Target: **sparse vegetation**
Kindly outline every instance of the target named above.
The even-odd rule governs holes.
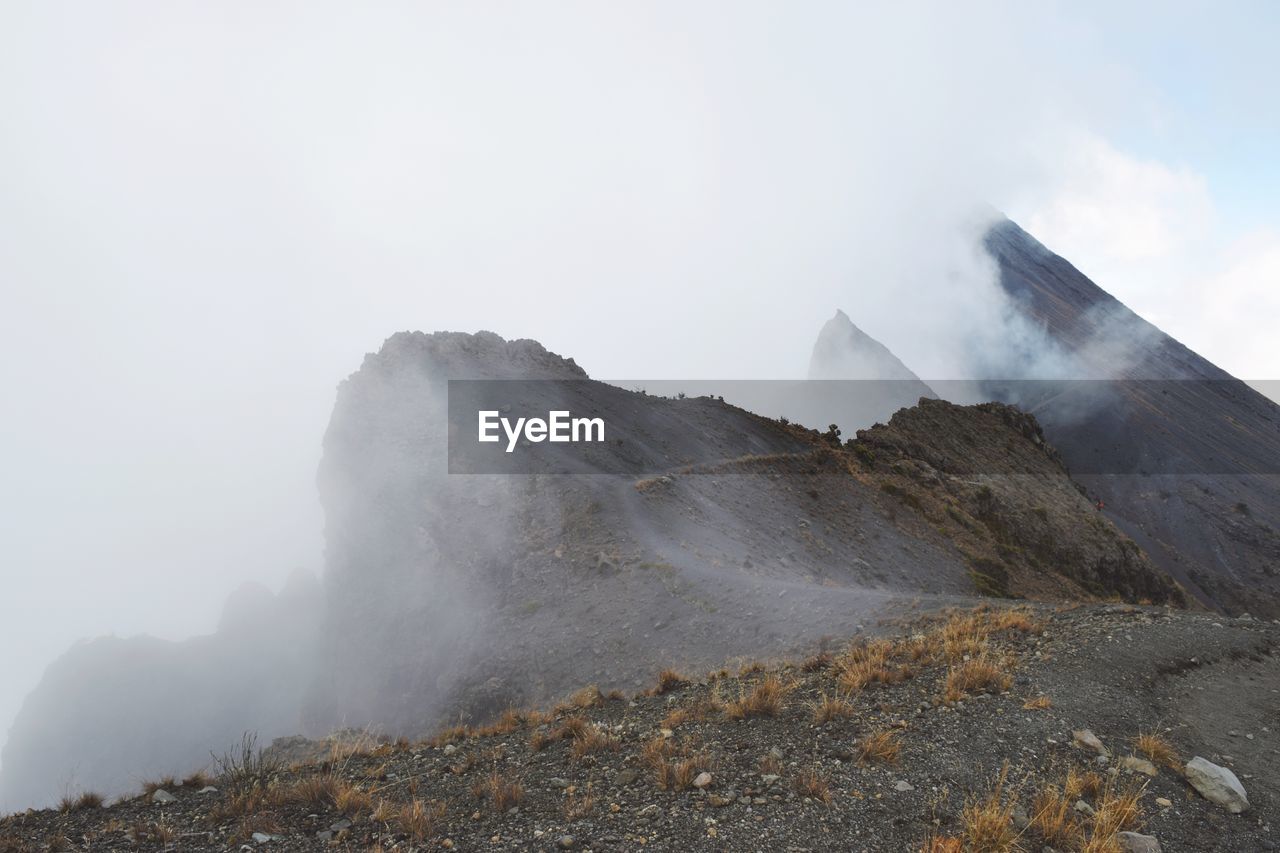
[[[724,707],[724,714],[728,719],[743,720],[753,717],[775,717],[784,709],[786,695],[788,690],[778,675],[768,675],[748,690],[744,685],[738,699],[727,702]]]
[[[663,695],[681,687],[688,683],[688,679],[681,674],[671,669],[665,669],[659,674],[657,682],[653,690],[654,695]]]
[[[502,813],[517,805],[523,800],[524,792],[522,784],[517,780],[512,779],[495,770],[474,785],[471,793],[478,799],[487,799],[491,807],[495,812]]]
[[[892,763],[897,761],[900,751],[900,746],[897,733],[890,731],[878,731],[870,734],[860,739],[856,746],[856,753],[860,763]]]
[[[84,792],[76,796],[63,797],[58,806],[58,810],[63,813],[68,813],[93,809],[98,809],[104,807],[104,798],[95,792]]]
[[[832,799],[831,788],[829,779],[814,769],[804,769],[799,771],[794,775],[793,780],[796,790],[800,795],[825,803],[830,803]]]
[[[434,836],[447,811],[444,803],[436,801],[423,801],[415,798],[403,805],[399,811],[397,819],[400,830],[414,842],[421,843]]]
[[[991,791],[983,797],[972,797],[963,808],[961,819],[964,827],[964,850],[974,853],[1010,853],[1019,849],[1018,833],[1011,823],[1015,803],[1012,798],[1005,796],[1008,767],[1006,763]]]
[[[1182,769],[1182,763],[1175,749],[1167,740],[1155,733],[1140,733],[1133,741],[1135,749],[1144,755],[1157,765],[1162,765],[1180,773]]]
[[[814,723],[821,724],[848,718],[853,715],[855,710],[852,704],[843,697],[824,693],[813,705]]]
[[[225,787],[232,791],[243,792],[251,790],[256,787],[265,787],[270,778],[281,769],[277,761],[269,757],[258,747],[256,733],[245,732],[238,749],[229,750],[221,756],[211,753],[220,780]]]
[[[59,826],[42,828],[34,847],[5,847],[7,824],[0,818],[0,851],[162,845],[207,836],[222,849],[253,843],[253,833],[333,832],[333,845],[469,849],[509,834],[513,821],[533,822],[554,840],[577,822],[617,821],[619,838],[630,832],[629,814],[654,804],[661,810],[693,803],[701,815],[723,822],[741,796],[750,797],[755,811],[786,819],[824,805],[845,821],[872,800],[909,804],[928,797],[937,819],[915,823],[911,833],[885,825],[885,843],[926,853],[1051,849],[1092,853],[1119,853],[1119,832],[1142,828],[1144,788],[1121,767],[1109,774],[1080,763],[1079,753],[1051,747],[1044,767],[1025,761],[1038,751],[1010,729],[1026,724],[1053,733],[1058,715],[1026,713],[1052,709],[1055,702],[1036,690],[1038,668],[1056,652],[1057,627],[1045,641],[1027,641],[1043,633],[1045,623],[1032,608],[991,606],[965,611],[909,615],[902,635],[867,639],[802,662],[750,665],[746,675],[691,679],[670,669],[636,702],[616,705],[593,687],[573,695],[551,714],[509,708],[484,725],[452,727],[426,742],[348,739],[316,763],[283,768],[264,760],[249,735],[224,762],[224,775],[157,779],[145,787],[170,789],[179,799],[162,809],[137,797],[105,808],[92,794],[63,798]],[[1005,765],[991,787],[973,784],[968,769],[956,770],[955,749],[966,750],[965,738],[1010,746],[993,757],[1020,761],[1017,778]],[[1172,746],[1157,729],[1132,737],[1133,752],[1164,766],[1181,767]],[[1182,781],[1166,773],[1148,783],[1164,798]],[[1004,695],[957,709],[941,705],[982,692]],[[1029,668],[1016,697],[1008,693],[1014,667]],[[712,775],[703,793],[688,794],[703,771]],[[1215,806],[1193,797],[1179,815]],[[970,723],[997,729],[990,738],[976,737]],[[1067,716],[1078,706],[1055,685]],[[1121,609],[1108,609],[1115,622],[1135,618]],[[198,826],[184,824],[194,807],[200,809]],[[222,790],[198,796],[210,780]],[[1162,817],[1159,827],[1177,826],[1176,818]],[[948,754],[937,771],[931,755]],[[974,766],[991,768],[985,753]],[[1099,729],[1109,744],[1117,734]],[[716,822],[697,826],[709,835]],[[852,680],[862,692],[845,691]]]
[[[953,703],[975,693],[982,692],[998,693],[1008,689],[1012,683],[1012,678],[1007,671],[1007,663],[996,660],[987,655],[963,661],[949,669],[944,686],[943,699],[949,703]]]

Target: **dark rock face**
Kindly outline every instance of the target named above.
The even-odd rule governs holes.
[[[1065,599],[1118,596],[1126,600],[1186,605],[1185,595],[1169,576],[1154,566],[1131,539],[1119,533],[1068,475],[1058,451],[1048,444],[1035,417],[1000,402],[961,407],[941,400],[922,400],[918,406],[899,411],[887,424],[858,432],[858,441],[875,455],[877,470],[888,469],[886,483],[928,517],[941,519],[969,563],[976,583],[986,593]]]
[[[210,750],[224,751],[240,741],[246,731],[260,732],[264,739],[299,730],[301,698],[314,677],[314,636],[321,612],[320,586],[312,575],[297,574],[278,596],[260,587],[245,587],[230,597],[216,634],[174,643],[149,637],[106,638],[80,643],[54,662],[22,707],[3,749],[0,800],[15,807],[54,802],[61,796],[90,790],[110,797],[133,792],[141,782],[168,774],[183,775],[211,763]]]
[[[1145,321],[1007,219],[990,230],[985,244],[998,265],[1001,284],[1020,311],[1044,328],[1046,336],[1070,358],[1077,374],[1121,380],[1107,385],[1103,401],[1081,406],[1077,394],[1016,401],[1033,410],[1077,480],[1105,504],[1107,514],[1143,547],[1155,564],[1174,577],[1202,602],[1230,612],[1280,617],[1280,407]]]

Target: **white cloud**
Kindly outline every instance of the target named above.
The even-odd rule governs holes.
[[[1280,376],[1280,349],[1274,324],[1280,308],[1280,230],[1264,230],[1242,238],[1225,235],[1208,179],[1187,167],[1132,156],[1093,134],[1077,134],[1068,140],[1052,180],[1044,182],[1014,215],[1032,234],[1138,313],[1202,355],[1241,378],[1259,379]]]

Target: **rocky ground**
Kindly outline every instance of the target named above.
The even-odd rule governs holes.
[[[762,663],[694,678],[666,672],[645,696],[604,696],[589,687],[552,710],[510,713],[486,730],[453,729],[422,743],[380,743],[374,738],[336,738],[330,743],[288,741],[262,755],[249,748],[186,780],[156,780],[137,796],[102,806],[90,796],[67,800],[64,808],[11,815],[0,822],[0,850],[475,850],[978,851],[1271,850],[1280,842],[1273,829],[1280,797],[1280,667],[1275,656],[1280,630],[1274,623],[1125,605],[1029,606],[938,611],[904,604],[876,638],[836,643],[803,661]]]

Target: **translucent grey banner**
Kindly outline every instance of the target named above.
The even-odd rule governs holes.
[[[915,408],[922,398],[962,405],[997,402],[1034,415],[1048,441],[1072,475],[1280,475],[1280,381],[1198,380],[635,380],[617,381],[536,379],[532,380],[450,380],[448,384],[448,469],[450,474],[532,474],[650,476],[669,471],[732,473],[720,463],[742,457],[835,449],[858,453],[877,443],[896,445],[901,437],[883,427],[899,410]],[[959,421],[943,407],[933,407],[910,422],[916,444],[949,443]],[[1020,472],[1011,454],[1008,460],[975,453],[969,464],[994,475]]]

